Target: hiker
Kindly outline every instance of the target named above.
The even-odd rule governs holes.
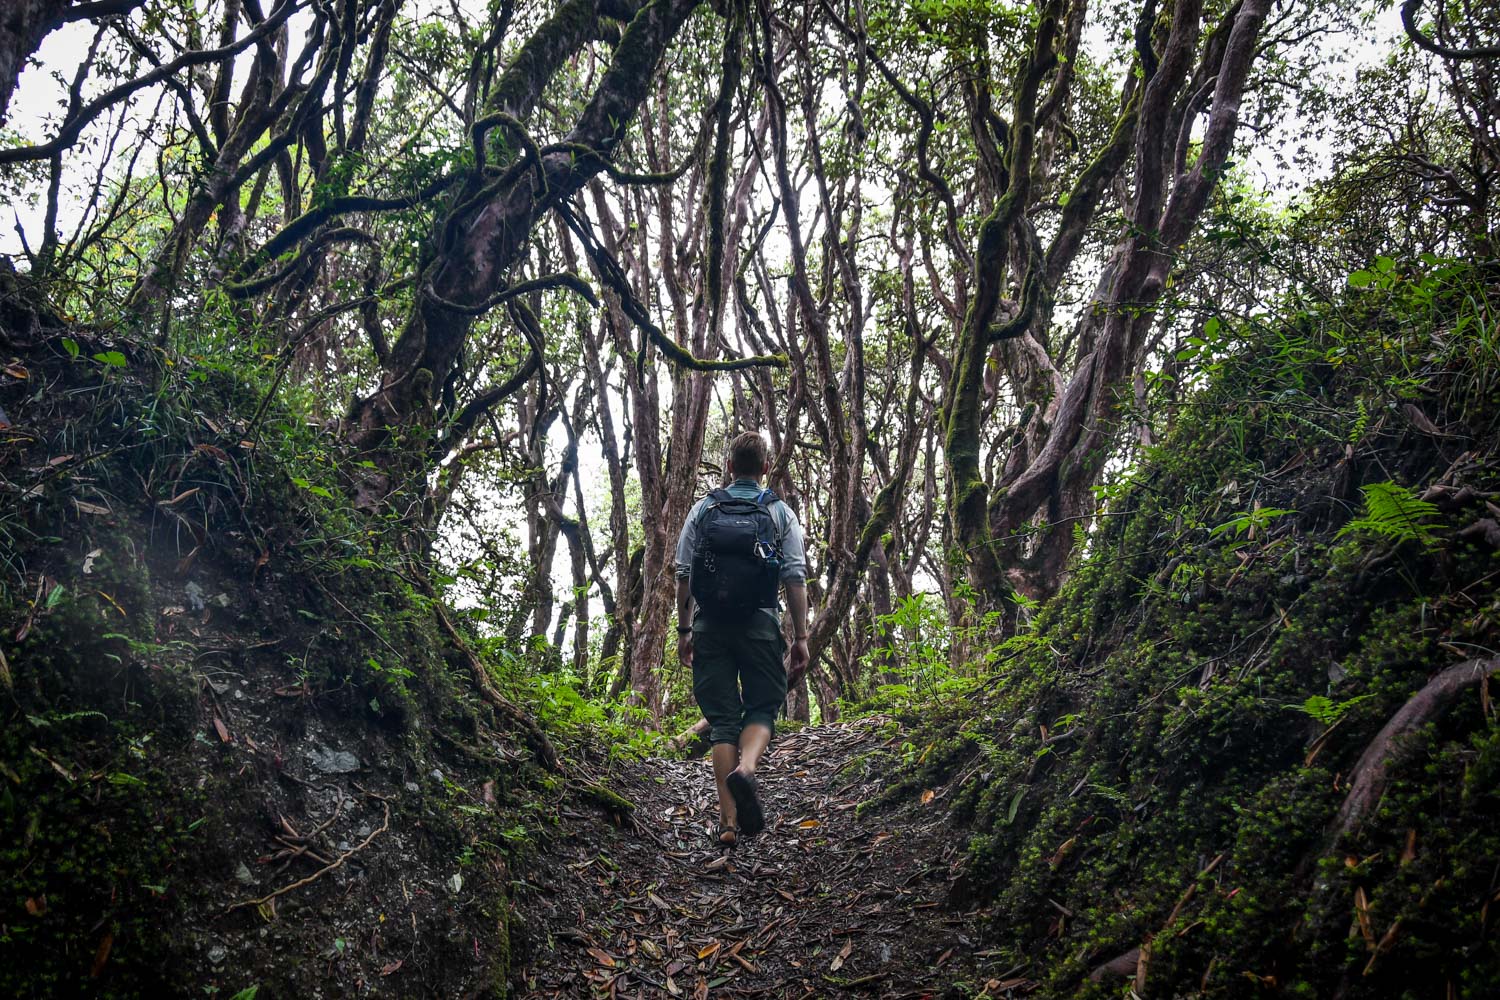
[[[803,675],[809,660],[803,533],[794,512],[761,482],[771,468],[766,442],[757,432],[742,433],[732,441],[725,467],[730,484],[703,497],[688,514],[679,537],[676,556],[679,660],[692,669],[694,695],[709,726],[712,760],[720,806],[720,823],[714,838],[723,847],[734,847],[740,835],[752,836],[764,829],[764,819],[754,772],[774,733],[774,724],[790,685]],[[792,646],[785,650],[777,593],[784,586],[792,620]]]

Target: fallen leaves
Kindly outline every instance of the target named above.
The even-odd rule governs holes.
[[[574,943],[566,951],[539,956],[527,970],[526,1000],[686,998],[831,995],[821,978],[844,992],[877,982],[894,996],[935,995],[961,977],[983,984],[985,958],[954,928],[971,918],[956,918],[940,897],[955,844],[935,789],[925,809],[913,808],[874,827],[856,811],[874,779],[840,772],[850,758],[890,744],[890,732],[860,723],[798,731],[780,738],[768,757],[763,789],[768,831],[727,852],[714,847],[710,831],[717,807],[709,766],[670,759],[645,761],[641,782],[631,788],[640,826],[602,834],[585,827],[585,816],[559,809],[567,834],[553,863],[567,885],[550,922],[553,941]],[[1013,969],[995,982],[1026,986]]]

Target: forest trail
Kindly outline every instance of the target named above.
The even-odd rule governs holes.
[[[729,852],[710,842],[716,811],[711,769],[707,760],[651,759],[631,768],[615,785],[636,804],[635,814],[615,828],[567,809],[539,870],[523,877],[532,886],[520,901],[535,949],[525,958],[523,996],[531,1000],[580,997],[656,998],[853,996],[899,998],[989,995],[998,998],[1031,985],[1011,971],[990,967],[976,933],[986,911],[959,912],[948,904],[956,865],[963,853],[963,836],[952,828],[941,794],[922,794],[908,804],[858,815],[858,805],[877,792],[904,740],[886,719],[805,728],[779,736],[759,771],[768,828]]]

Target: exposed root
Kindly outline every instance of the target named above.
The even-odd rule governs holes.
[[[1331,828],[1325,847],[1325,852],[1345,835],[1355,831],[1380,799],[1388,783],[1390,766],[1394,759],[1398,740],[1440,715],[1458,695],[1500,669],[1500,658],[1472,659],[1447,668],[1434,677],[1396,712],[1366,748],[1355,767],[1350,788]]]
[[[537,724],[522,710],[502,695],[494,686],[483,663],[472,650],[453,624],[441,602],[434,600],[434,606],[438,620],[451,641],[464,656],[469,664],[474,682],[482,697],[498,711],[523,731],[541,763],[550,771],[557,773],[563,772],[555,746]]]
[[[248,907],[258,907],[282,895],[311,883],[326,874],[342,866],[348,859],[366,848],[379,835],[389,828],[390,808],[388,803],[382,803],[384,811],[382,824],[357,845],[314,873],[261,897],[232,904],[226,908],[225,913]]]

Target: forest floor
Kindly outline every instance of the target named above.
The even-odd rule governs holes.
[[[802,728],[777,737],[758,774],[768,827],[729,851],[711,841],[717,810],[709,761],[649,759],[616,776],[611,784],[636,804],[636,811],[615,828],[566,809],[517,903],[530,920],[531,951],[521,972],[524,998],[804,997],[851,996],[894,998],[1001,996],[1024,992],[1030,983],[1015,970],[995,969],[978,942],[987,911],[954,909],[952,885],[964,845],[936,791],[880,811],[857,808],[880,789],[904,737],[888,719],[868,718],[845,724]]]

